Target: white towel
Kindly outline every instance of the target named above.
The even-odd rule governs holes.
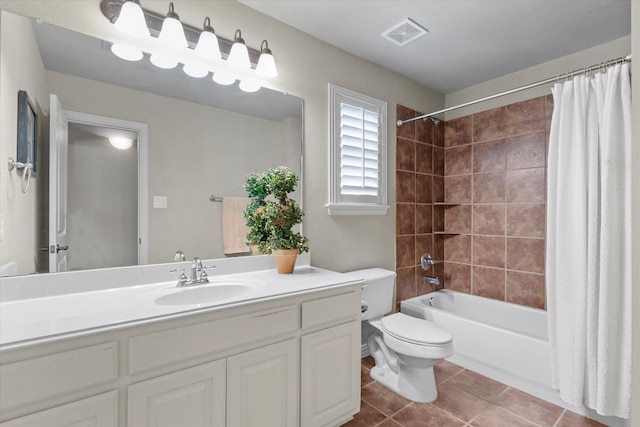
[[[235,197],[223,197],[222,207],[223,241],[225,255],[240,254],[249,252],[249,248],[246,244],[246,236],[249,231],[245,221],[243,213],[250,200],[249,198]]]

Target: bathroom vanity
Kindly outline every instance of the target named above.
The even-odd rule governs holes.
[[[132,286],[102,287],[94,284],[85,292],[62,292],[47,290],[54,295],[19,299],[12,284],[2,288],[10,300],[0,304],[0,426],[71,425],[123,426],[332,426],[342,424],[360,410],[360,291],[362,282],[336,273],[303,265],[291,275],[279,275],[272,270],[259,270],[237,274],[211,275],[212,283],[186,288],[176,288],[174,282],[136,284]],[[69,282],[78,281],[78,276],[71,276]]]

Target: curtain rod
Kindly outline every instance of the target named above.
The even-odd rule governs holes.
[[[397,126],[401,126],[406,123],[412,122],[421,119],[431,118],[436,115],[472,105],[482,102],[500,97],[546,84],[556,81],[562,78],[569,78],[580,73],[589,72],[604,67],[608,67],[620,63],[631,62],[632,57],[631,54],[604,62],[567,73],[566,73],[540,81],[516,88],[492,95],[447,108],[417,117],[409,119],[397,121]]]

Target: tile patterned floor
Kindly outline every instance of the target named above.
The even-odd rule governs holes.
[[[446,361],[439,362],[434,368],[439,395],[435,401],[430,403],[415,403],[402,398],[371,379],[369,372],[374,363],[370,356],[362,360],[361,373],[361,411],[344,426],[353,427],[594,427],[603,425],[579,415]]]

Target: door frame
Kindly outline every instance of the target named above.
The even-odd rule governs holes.
[[[67,117],[69,123],[73,123],[118,129],[137,132],[138,136],[137,153],[138,151],[138,215],[138,265],[148,264],[148,250],[149,246],[148,217],[148,125],[144,123],[129,121],[85,113],[66,110]]]

